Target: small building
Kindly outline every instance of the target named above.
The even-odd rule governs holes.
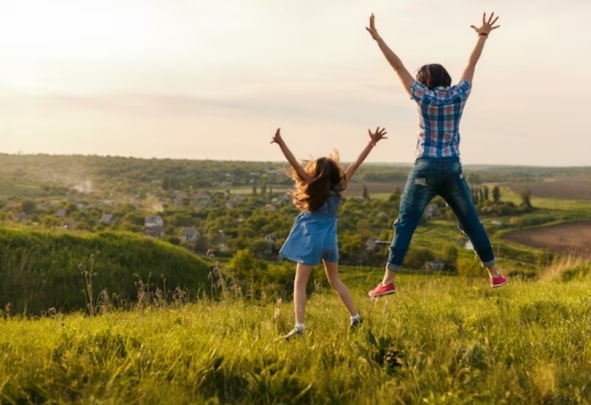
[[[103,213],[99,219],[99,223],[105,224],[107,225],[111,225],[115,222],[115,218],[113,214],[109,214]]]
[[[278,242],[278,237],[274,234],[273,233],[265,235],[265,241],[271,245],[273,245]]]
[[[160,237],[164,236],[164,222],[161,216],[157,215],[152,216],[145,217],[144,230],[144,234],[155,237]]]
[[[439,209],[436,203],[431,203],[426,206],[424,213],[424,217],[428,219],[434,219],[439,217],[440,215]]]
[[[433,271],[444,270],[445,268],[445,263],[441,261],[436,260],[434,261],[429,261],[425,263],[425,269]]]
[[[191,227],[185,227],[181,228],[180,237],[181,244],[182,243],[188,243],[196,241],[200,236],[200,235],[199,231],[193,226],[189,226]]]
[[[55,212],[55,216],[61,218],[66,217],[67,215],[67,210],[64,208],[60,208]]]

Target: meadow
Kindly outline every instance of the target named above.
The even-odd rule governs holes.
[[[587,172],[572,168],[555,182],[545,168],[479,168],[480,184],[501,185],[503,200],[519,207],[509,214],[483,217],[501,268],[511,279],[506,287],[491,290],[485,273],[450,218],[433,219],[417,228],[407,260],[423,263],[426,251],[442,259],[453,245],[455,271],[426,271],[422,265],[410,266],[397,277],[398,293],[372,301],[366,294],[383,276],[379,266],[342,266],[342,276],[352,292],[364,321],[360,328],[351,332],[347,314],[318,267],[310,284],[305,336],[287,341],[281,337],[293,327],[293,309],[289,296],[294,267],[247,257],[242,273],[255,284],[234,284],[230,256],[209,260],[174,244],[115,229],[96,232],[53,229],[53,200],[64,206],[81,205],[71,214],[82,224],[93,204],[106,196],[159,195],[163,200],[176,187],[218,188],[231,194],[263,197],[261,182],[256,193],[250,181],[258,170],[276,194],[289,186],[280,170],[269,170],[269,164],[166,161],[160,162],[92,157],[0,156],[4,161],[0,183],[5,209],[0,236],[0,347],[0,404],[524,404],[591,404],[591,263],[588,257],[574,256],[570,243],[565,254],[554,242],[567,235],[584,242],[580,231],[558,227],[587,226],[591,218],[591,184]],[[351,185],[347,197],[360,196],[366,187],[372,199],[347,210],[356,231],[369,227],[364,217],[378,200],[388,201],[395,187],[402,188],[406,169],[367,167],[367,180]],[[70,191],[82,166],[100,192],[84,194]],[[7,212],[18,214],[34,201],[40,223],[17,223]],[[519,211],[523,187],[530,187],[533,210]],[[132,225],[144,218],[126,204],[122,212]],[[39,177],[39,162],[57,172]],[[524,235],[544,237],[541,247],[525,239]],[[211,270],[218,259],[221,278],[215,279]],[[211,220],[234,217],[214,210]],[[344,247],[356,246],[341,235]],[[381,225],[391,232],[390,217]],[[267,212],[257,218],[274,218]]]
[[[469,404],[591,404],[591,291],[589,262],[569,257],[550,266],[535,280],[512,280],[505,288],[488,288],[484,270],[480,276],[469,278],[436,273],[426,274],[403,273],[398,277],[398,294],[370,301],[365,292],[380,279],[381,269],[345,268],[342,276],[350,286],[365,322],[358,330],[349,330],[347,313],[332,290],[316,286],[308,302],[306,336],[285,342],[280,336],[293,326],[292,308],[290,302],[256,302],[245,299],[239,292],[228,288],[218,301],[204,299],[188,304],[143,307],[133,311],[113,311],[92,317],[80,313],[52,314],[35,320],[17,316],[0,319],[0,403],[5,404]]]

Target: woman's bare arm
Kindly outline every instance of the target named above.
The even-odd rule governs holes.
[[[371,13],[370,20],[370,26],[365,28],[377,43],[384,56],[398,75],[406,92],[410,95],[411,93],[411,86],[415,79],[410,74],[398,56],[392,51],[379,34],[375,26],[375,16]]]
[[[478,39],[474,48],[470,55],[468,63],[462,75],[461,80],[465,80],[472,83],[476,65],[482,53],[486,41],[491,31],[500,27],[500,25],[494,25],[497,21],[499,17],[495,17],[493,11],[487,20],[486,13],[483,13],[482,21],[482,25],[478,27],[471,25],[478,35]]]

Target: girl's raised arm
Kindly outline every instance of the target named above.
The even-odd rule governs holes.
[[[478,27],[471,25],[478,35],[478,39],[469,59],[468,63],[460,80],[465,80],[472,83],[476,65],[481,55],[485,43],[491,31],[500,27],[500,25],[495,25],[499,17],[495,17],[493,11],[487,20],[486,13],[483,13],[482,21],[482,25]]]
[[[314,178],[308,174],[301,165],[287,146],[280,133],[280,128],[278,128],[275,133],[274,137],[272,139],[271,143],[277,143],[284,155],[287,160],[299,177],[299,178],[308,183]]]
[[[367,157],[371,151],[381,139],[387,139],[386,135],[387,131],[383,128],[377,127],[374,133],[369,128],[368,131],[370,140],[358,157],[356,161],[351,164],[345,171],[345,182],[348,183],[357,169]]]
[[[414,79],[403,64],[401,60],[388,46],[379,34],[375,26],[375,16],[371,13],[370,20],[370,26],[365,28],[377,43],[384,56],[398,75],[406,92],[411,96],[411,86],[414,81]]]

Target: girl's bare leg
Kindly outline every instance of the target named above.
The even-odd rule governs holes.
[[[323,261],[325,272],[330,285],[335,289],[339,297],[349,312],[350,316],[359,315],[353,301],[352,297],[347,287],[341,280],[339,276],[338,267],[338,263],[330,262]]]
[[[296,272],[294,284],[294,308],[296,325],[304,325],[306,299],[307,301],[306,289],[310,275],[313,269],[313,266],[298,263],[296,267]]]

